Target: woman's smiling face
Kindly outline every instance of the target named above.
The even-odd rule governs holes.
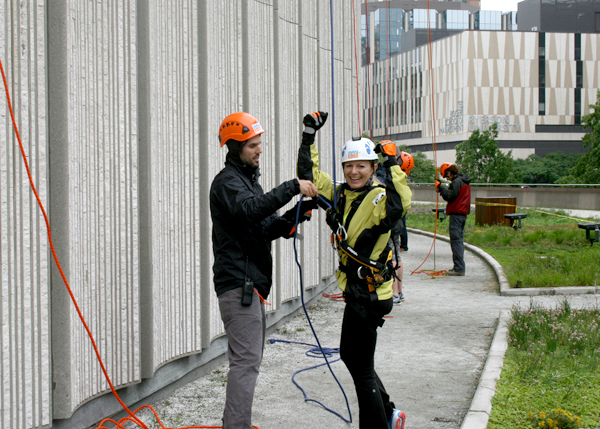
[[[374,173],[374,169],[373,162],[368,160],[359,160],[355,161],[348,161],[343,164],[343,171],[346,182],[352,190],[360,189],[365,186]]]

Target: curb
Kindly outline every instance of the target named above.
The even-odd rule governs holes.
[[[495,273],[499,283],[501,296],[527,296],[550,295],[563,295],[586,294],[600,294],[600,286],[582,286],[560,287],[534,288],[512,288],[510,285],[501,265],[495,259],[495,258],[476,246],[464,242],[465,248],[476,254],[491,266]],[[438,239],[446,242],[450,242],[450,238],[439,234],[436,235],[430,232],[412,228],[406,228],[410,232]]]
[[[508,345],[507,338],[508,330],[507,325],[510,318],[510,310],[504,310],[500,312],[498,323],[477,388],[468,411],[462,422],[461,429],[482,429],[486,428],[492,409],[492,399],[495,393],[496,387],[496,383],[500,376],[503,366],[503,361]]]
[[[486,429],[492,409],[492,399],[495,393],[496,383],[500,376],[503,366],[503,361],[508,345],[508,332],[507,325],[510,319],[510,310],[504,310],[500,312],[496,329],[477,388],[468,411],[464,418],[460,429]],[[590,294],[600,294],[600,287],[591,286],[581,287],[527,288],[511,288],[509,283],[500,264],[491,255],[475,246],[465,243],[465,248],[476,254],[492,267],[500,285],[500,296],[507,296],[565,295],[592,293]],[[410,232],[430,237],[434,237],[450,243],[449,237],[412,228],[406,228]]]

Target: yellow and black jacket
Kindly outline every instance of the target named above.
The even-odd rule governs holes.
[[[406,182],[406,175],[397,164],[395,159],[389,159],[384,165],[386,176],[386,187],[370,184],[360,190],[352,191],[345,184],[337,187],[336,193],[338,212],[343,215],[343,222],[346,227],[348,245],[362,256],[372,260],[386,262],[389,251],[388,243],[391,229],[410,208],[412,193]],[[305,138],[299,150],[297,167],[298,178],[310,180],[317,186],[320,196],[332,201],[334,197],[334,187],[330,176],[319,170],[319,154],[314,144],[309,144]],[[340,289],[345,292],[349,283],[361,283],[353,274],[355,270],[352,260],[344,253],[338,250],[340,261],[340,269],[336,274]],[[392,287],[393,279],[385,282],[375,289],[379,301],[392,298]],[[353,207],[353,202],[359,202],[358,207]]]

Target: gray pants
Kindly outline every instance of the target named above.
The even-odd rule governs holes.
[[[265,309],[258,296],[255,292],[251,306],[241,306],[241,300],[242,288],[237,288],[226,292],[218,297],[221,317],[224,324],[228,342],[229,371],[226,392],[226,402],[223,417],[223,429],[248,429],[252,427],[251,420],[253,397],[263,353],[266,331]]]
[[[460,214],[449,214],[449,228],[450,242],[453,258],[453,270],[457,272],[465,272],[464,251],[464,230],[466,222],[466,215]]]

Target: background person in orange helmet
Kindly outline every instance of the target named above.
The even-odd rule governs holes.
[[[403,287],[402,283],[403,277],[403,263],[401,259],[400,253],[408,250],[407,242],[406,213],[394,226],[391,230],[391,233],[389,245],[393,253],[393,260],[396,267],[396,274],[397,278],[395,278],[392,286],[393,294],[393,304],[399,304],[404,301]],[[414,165],[414,159],[410,153],[404,151],[397,155],[397,162],[401,169],[408,176]],[[377,180],[382,184],[386,184],[385,171],[380,163],[376,171]],[[388,140],[382,140],[379,144],[385,144],[392,141]]]
[[[403,284],[403,263],[401,259],[400,252],[407,251],[408,249],[407,239],[408,239],[406,224],[406,213],[392,229],[392,235],[391,239],[395,240],[393,244],[394,258],[398,267],[396,271],[397,278],[394,279],[393,288],[393,304],[399,304],[404,301]],[[408,176],[415,164],[413,156],[410,153],[402,151],[397,157],[397,161],[401,168],[406,174]]]
[[[228,341],[229,372],[227,380],[225,409],[223,416],[223,429],[251,428],[252,403],[265,341],[265,308],[261,301],[269,295],[272,283],[272,268],[271,241],[280,237],[290,237],[295,224],[297,206],[279,217],[275,212],[299,194],[309,197],[318,197],[317,187],[309,180],[290,179],[265,194],[258,181],[263,129],[257,119],[248,113],[238,112],[225,117],[219,129],[219,139],[222,146],[227,145],[228,151],[224,167],[213,180],[210,191],[210,208],[213,225],[212,236],[214,259],[214,284]],[[300,211],[303,221],[308,218],[307,213],[317,205],[312,201],[303,201]]]
[[[459,276],[464,276],[466,269],[464,259],[464,230],[466,222],[466,217],[470,212],[471,191],[470,186],[471,179],[466,175],[460,172],[460,168],[457,164],[443,163],[440,168],[440,175],[445,178],[452,181],[449,186],[441,186],[439,181],[435,182],[436,191],[439,192],[443,199],[447,201],[446,213],[449,217],[449,229],[450,241],[453,258],[453,268],[448,271],[448,275]]]

